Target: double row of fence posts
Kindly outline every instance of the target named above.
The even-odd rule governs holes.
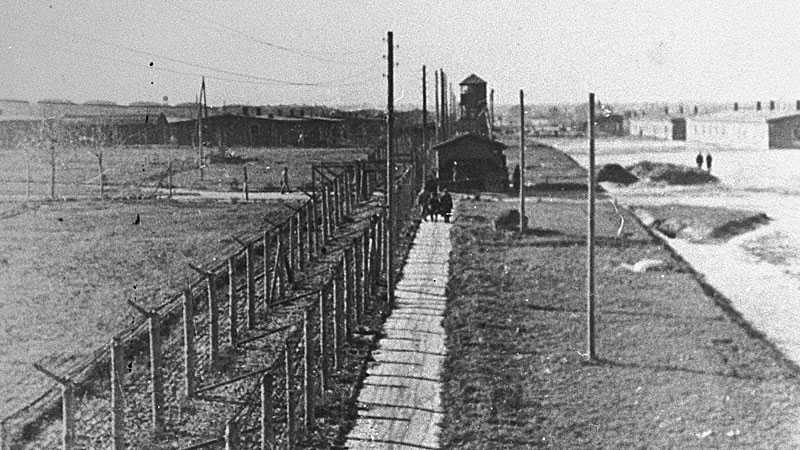
[[[129,332],[127,338],[113,336],[104,356],[92,362],[105,361],[109,364],[111,440],[115,449],[125,448],[126,437],[124,397],[126,352],[134,339],[147,340],[150,431],[154,440],[164,435],[166,425],[162,328],[180,319],[182,323],[183,395],[190,399],[210,390],[257,376],[261,410],[258,427],[248,427],[245,418],[235,416],[226,421],[225,436],[186,448],[200,448],[225,442],[226,448],[237,448],[245,435],[260,431],[261,448],[274,448],[279,436],[290,449],[298,437],[315,426],[315,406],[327,404],[332,375],[342,368],[347,345],[370,311],[386,312],[391,306],[377,293],[384,277],[390,247],[386,239],[388,227],[386,205],[361,209],[370,213],[369,219],[359,222],[353,217],[359,206],[365,206],[381,182],[381,163],[352,162],[314,165],[314,188],[309,200],[293,211],[287,221],[262,231],[256,239],[235,239],[242,248],[213,269],[191,265],[201,278],[168,302],[151,310],[129,300],[128,304],[142,315],[147,326],[140,332]],[[220,342],[225,333],[232,348],[281,332],[288,332],[282,357],[268,367],[204,386],[198,386],[196,375],[198,368],[196,319],[204,309],[207,314],[207,359],[210,369],[219,364]],[[37,365],[38,369],[61,385],[62,428],[62,449],[76,448],[77,442],[74,395],[80,384],[91,380],[70,379]],[[260,316],[269,318],[273,307],[291,302],[302,307],[302,320],[258,335],[242,336],[255,330]],[[287,292],[297,292],[298,274],[311,265],[335,258],[324,283],[318,287],[303,287],[310,292],[288,297]],[[397,210],[402,215],[412,210],[415,191],[410,172],[406,171],[396,178]],[[221,328],[221,306],[218,291],[222,284],[227,284],[227,331]],[[276,397],[285,399],[285,424],[274,424],[273,412],[278,405]],[[0,422],[0,450],[5,450],[11,442],[5,419]],[[262,277],[263,290],[260,304],[256,292],[256,277]],[[355,222],[355,231],[345,235],[344,225]],[[239,293],[237,281],[243,277],[243,296]],[[242,308],[245,323],[240,325]],[[299,423],[297,411],[303,412]],[[284,432],[276,434],[276,426]]]

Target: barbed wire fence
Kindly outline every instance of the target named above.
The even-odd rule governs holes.
[[[306,437],[315,427],[315,411],[332,401],[331,375],[341,368],[354,337],[361,332],[371,314],[384,315],[391,307],[379,292],[385,285],[385,256],[390,250],[385,238],[388,225],[385,198],[375,193],[386,187],[382,160],[314,164],[313,189],[298,209],[287,205],[289,218],[250,235],[235,237],[241,248],[212,267],[193,266],[200,276],[182,291],[151,310],[129,301],[130,306],[142,314],[142,320],[82,361],[66,366],[36,365],[57,383],[29,404],[0,421],[0,450],[28,441],[46,447],[140,447],[167,440],[188,448],[212,448],[244,441],[261,445],[290,444]],[[418,181],[410,164],[401,163],[396,183],[398,217],[411,217]],[[204,417],[203,427],[192,427],[187,417]]]

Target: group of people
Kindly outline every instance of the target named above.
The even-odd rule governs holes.
[[[444,219],[444,223],[449,223],[452,211],[453,203],[452,198],[445,187],[440,191],[429,191],[424,186],[417,196],[417,204],[420,209],[420,213],[423,221],[430,220],[434,222],[438,221],[438,216],[441,215]]]
[[[708,172],[712,171],[711,170],[712,164],[712,157],[710,153],[706,153],[705,160],[704,158],[701,152],[699,152],[696,157],[696,162],[698,170],[702,170],[703,162],[705,161],[706,167]]]

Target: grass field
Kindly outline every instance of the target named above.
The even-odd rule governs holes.
[[[2,319],[0,329],[0,416],[7,414],[41,391],[48,381],[31,369],[31,363],[43,359],[44,365],[58,371],[107,342],[113,334],[141,320],[124,302],[133,298],[144,305],[153,305],[178,292],[197,276],[186,263],[200,265],[214,263],[213,257],[239,249],[231,236],[241,236],[256,231],[290,213],[289,208],[276,204],[181,203],[148,201],[125,202],[115,201],[74,201],[20,204],[0,203],[0,313]],[[142,221],[139,225],[133,225],[137,213]]]
[[[249,189],[253,191],[279,189],[282,166],[288,166],[290,182],[295,187],[311,183],[311,163],[322,161],[341,161],[366,158],[367,149],[340,148],[232,148],[235,158],[211,160],[204,171],[202,181],[198,170],[196,149],[188,147],[138,146],[134,147],[109,147],[103,149],[103,164],[108,196],[114,197],[136,197],[152,195],[157,185],[167,186],[167,171],[170,161],[173,167],[173,185],[177,187],[222,190],[240,190],[243,182],[243,166],[248,166]],[[34,199],[50,197],[51,163],[50,154],[48,149],[2,148],[0,152],[0,196],[4,199],[25,199],[27,174],[30,170],[31,194]],[[95,148],[70,146],[56,148],[56,198],[76,198],[99,197],[99,166]]]
[[[758,447],[768,443],[776,448],[797,447],[796,426],[800,405],[797,373],[776,356],[770,346],[732,321],[695,280],[692,273],[639,229],[625,241],[615,237],[617,223],[610,205],[603,203],[598,207],[597,290],[597,363],[587,365],[580,354],[585,351],[585,286],[584,205],[563,201],[535,203],[529,206],[537,231],[522,238],[492,230],[489,221],[506,207],[498,203],[466,201],[455,229],[445,327],[448,333],[443,400],[446,411],[442,440],[448,448],[515,448],[541,446],[564,448],[675,447],[679,448]],[[658,258],[669,262],[668,270],[636,274],[618,268],[621,263],[632,263],[645,258]]]
[[[565,154],[549,146],[540,144],[536,141],[526,140],[525,154],[526,178],[526,185],[561,183],[585,183],[585,172],[573,164],[571,158]],[[514,167],[519,164],[519,139],[517,135],[517,139],[510,137],[502,137],[501,141],[509,147],[503,152],[506,156],[509,176],[513,173]]]

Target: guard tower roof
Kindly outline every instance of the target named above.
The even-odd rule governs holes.
[[[460,85],[471,85],[482,84],[486,84],[486,82],[482,79],[473,73],[461,82]]]

